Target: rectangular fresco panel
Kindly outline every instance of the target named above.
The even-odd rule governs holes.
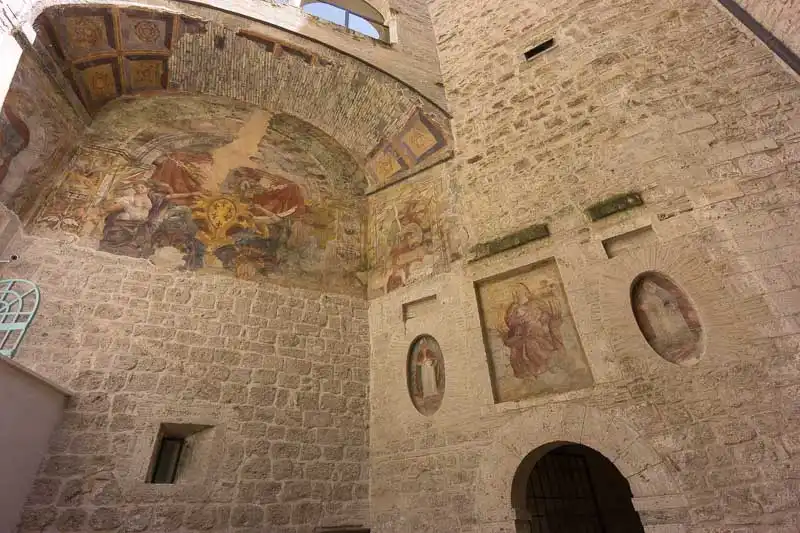
[[[482,321],[496,401],[501,402],[520,400],[529,397],[580,389],[592,386],[593,380],[573,319],[556,262],[550,260],[476,284],[481,310]]]
[[[377,297],[438,273],[443,266],[440,199],[442,195],[438,182],[432,181],[422,181],[413,184],[407,183],[397,185],[371,197],[369,260],[372,267],[369,288],[370,297]]]

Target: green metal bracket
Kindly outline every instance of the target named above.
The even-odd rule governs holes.
[[[0,280],[0,356],[13,358],[29,326],[37,313],[40,301],[40,290],[32,281],[17,279]]]

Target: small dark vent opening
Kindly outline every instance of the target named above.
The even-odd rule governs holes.
[[[555,45],[555,39],[551,38],[527,51],[524,55],[525,59],[529,61],[541,54],[554,47]]]

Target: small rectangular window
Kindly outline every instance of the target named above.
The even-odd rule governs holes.
[[[552,38],[536,46],[525,52],[524,56],[527,61],[531,60],[535,57],[554,47],[555,45],[555,40],[556,39]]]
[[[186,440],[182,438],[162,436],[158,448],[150,479],[150,483],[157,484],[174,484],[176,477],[181,456]]]

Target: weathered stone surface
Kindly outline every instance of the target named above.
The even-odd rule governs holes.
[[[365,346],[367,341],[365,301],[342,296],[332,300],[317,292],[222,280],[223,294],[233,294],[249,302],[257,298],[292,299],[295,305],[335,317],[348,316],[348,321],[325,321],[325,329],[335,324],[342,348],[335,352],[307,345],[308,357],[289,364],[282,357],[264,350],[249,362],[250,344],[230,349],[259,314],[251,314],[249,305],[241,316],[189,308],[176,315],[184,318],[165,327],[164,317],[154,314],[152,322],[135,314],[137,304],[125,284],[117,284],[109,296],[125,311],[120,318],[86,315],[81,332],[103,331],[104,341],[87,347],[85,334],[63,337],[56,326],[32,331],[18,360],[57,380],[65,374],[78,390],[68,407],[62,427],[29,497],[22,531],[37,531],[51,523],[56,531],[218,531],[266,527],[273,515],[279,523],[312,528],[322,523],[366,523],[367,493],[360,494],[361,505],[350,508],[325,508],[335,489],[334,471],[339,462],[351,464],[341,453],[323,457],[320,446],[331,439],[316,432],[346,426],[366,440],[368,410],[348,414],[344,388],[327,392],[324,406],[319,400],[318,386],[308,377],[314,365],[367,370],[368,359],[350,353],[350,346]],[[224,454],[198,444],[185,473],[202,478],[213,464],[219,463],[217,483],[181,489],[182,497],[159,496],[159,491],[140,490],[153,451],[136,438],[143,431],[154,431],[161,422],[178,421],[180,411],[204,409],[204,425],[225,426]],[[51,256],[52,240],[30,238],[25,245],[27,259],[36,257],[86,286],[107,270],[123,280],[156,275],[167,293],[188,293],[190,302],[205,290],[208,277],[163,275],[148,265],[78,248],[71,254]],[[24,276],[38,281],[47,297],[39,313],[44,323],[81,305],[89,306],[89,291],[63,300],[54,289],[63,282],[38,270],[24,272]],[[186,337],[186,346],[144,343],[139,321],[168,329],[176,334],[206,332],[201,338]],[[272,337],[278,347],[303,345],[318,333],[308,333]],[[71,358],[50,359],[51,351],[73,350],[87,359],[73,370]],[[269,506],[283,501],[307,503],[311,508],[295,511],[291,504],[268,513]],[[101,356],[113,344],[117,360],[125,364],[108,364]],[[367,388],[361,383],[346,390],[366,401]],[[314,493],[305,480],[314,479],[323,489]],[[367,453],[355,461],[367,472]],[[212,509],[193,507],[190,502],[216,504]],[[158,298],[146,306],[161,309],[165,304]],[[111,379],[122,385],[111,388]],[[208,350],[213,343],[221,348]],[[281,407],[273,406],[281,397]]]
[[[116,508],[105,507],[103,508],[98,508],[91,513],[89,520],[89,524],[92,530],[97,531],[102,531],[113,530],[119,527],[122,523],[122,519],[120,510]]]
[[[793,50],[795,54],[800,54],[800,37],[798,37],[798,29],[800,29],[800,15],[797,8],[797,2],[793,0],[784,1],[780,0],[735,0],[760,23],[776,37]]]
[[[59,531],[70,532],[80,532],[86,530],[87,512],[80,509],[69,509],[60,513],[60,514],[56,522],[56,527]]]

